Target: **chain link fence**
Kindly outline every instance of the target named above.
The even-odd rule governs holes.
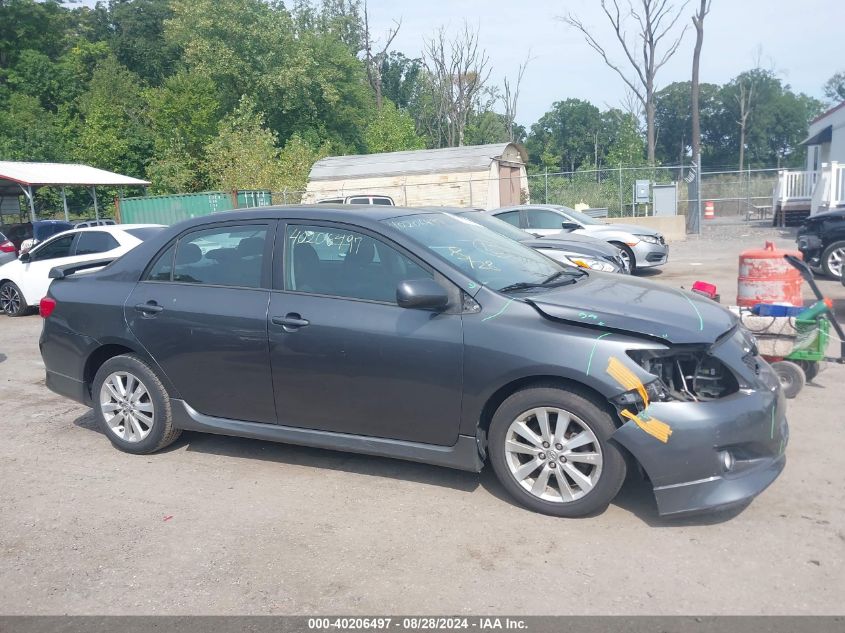
[[[659,166],[661,167],[613,168],[568,172],[529,174],[530,200],[535,203],[559,204],[572,207],[578,204],[584,204],[591,208],[607,209],[609,217],[628,217],[652,214],[651,204],[636,204],[634,193],[635,181],[646,180],[653,184],[675,184],[677,188],[677,213],[686,215],[697,210],[697,200],[695,188],[695,170],[690,166]],[[778,169],[703,172],[700,179],[702,204],[713,201],[716,217],[743,219],[763,218],[771,214],[772,199],[778,176]]]

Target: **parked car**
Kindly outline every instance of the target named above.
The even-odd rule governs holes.
[[[799,228],[797,235],[797,244],[804,258],[812,268],[834,278],[843,279],[843,265],[845,265],[845,209],[838,209],[821,213],[808,217]]]
[[[499,234],[522,243],[552,258],[562,262],[604,272],[629,273],[620,249],[601,240],[580,235],[562,233],[548,238],[538,238],[480,210],[471,209],[454,213],[460,217],[464,217],[480,224]]]
[[[127,252],[163,228],[161,225],[120,225],[78,229],[63,232],[39,244],[15,260],[0,266],[0,311],[9,316],[23,316],[31,311],[45,294],[50,283],[49,272],[55,265],[74,264],[108,257],[115,258]]]
[[[0,229],[15,246],[16,251],[16,255],[31,248],[35,245],[58,233],[72,229],[73,225],[68,222],[53,220],[37,220],[39,221],[16,224],[4,225]]]
[[[489,213],[517,227],[539,236],[555,235],[563,230],[601,239],[619,248],[627,262],[632,273],[639,268],[660,266],[667,262],[669,249],[662,234],[646,227],[630,224],[608,224],[565,206],[557,205],[524,205],[493,210]]]
[[[339,197],[324,199],[317,201],[317,204],[342,204],[367,205],[394,206],[394,202],[391,197],[383,195],[354,195],[356,196]]]
[[[84,228],[98,226],[111,226],[117,224],[115,220],[111,219],[87,219],[83,220],[79,220],[74,222],[74,228]]]
[[[784,401],[777,378],[735,316],[715,302],[698,295],[627,276],[603,274],[563,265],[476,223],[436,210],[313,207],[270,207],[198,217],[163,230],[102,270],[76,275],[74,265],[57,266],[40,312],[45,319],[40,344],[49,389],[94,408],[100,428],[117,449],[143,455],[163,449],[187,429],[392,457],[474,471],[490,463],[503,487],[524,506],[556,516],[581,516],[602,509],[615,497],[626,475],[628,459],[649,475],[661,514],[706,510],[746,502],[766,488],[783,469],[788,432]],[[226,259],[211,256],[230,249]]]
[[[7,237],[0,231],[0,266],[8,262],[15,260],[17,256],[16,253],[17,249],[12,241],[6,238]]]

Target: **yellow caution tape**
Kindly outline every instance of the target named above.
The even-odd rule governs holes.
[[[621,415],[635,422],[642,430],[651,435],[663,443],[667,443],[669,438],[673,432],[670,426],[666,423],[655,418],[653,418],[642,412],[636,415],[626,410],[622,410]]]

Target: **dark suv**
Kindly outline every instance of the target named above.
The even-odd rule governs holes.
[[[843,275],[843,264],[845,264],[845,209],[838,209],[813,215],[806,219],[798,231],[797,240],[798,247],[805,259],[814,269],[823,271],[826,275],[841,279]]]
[[[54,220],[42,220],[38,221],[0,226],[0,232],[4,233],[7,239],[13,243],[15,247],[16,255],[20,252],[22,243],[30,239],[34,240],[32,246],[41,242],[54,235],[74,228],[73,224],[69,222]]]

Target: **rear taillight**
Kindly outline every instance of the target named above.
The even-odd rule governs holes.
[[[46,319],[51,315],[55,308],[57,304],[56,300],[50,297],[45,297],[40,300],[39,308],[40,316]]]
[[[8,240],[0,243],[0,252],[7,253],[12,253],[16,251],[14,243]]]

